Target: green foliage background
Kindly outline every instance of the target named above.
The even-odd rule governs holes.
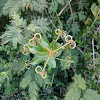
[[[0,100],[100,100],[100,0],[0,0]],[[36,62],[35,65],[33,62],[31,69],[25,69],[25,61],[28,59],[33,61],[36,59],[44,57],[46,60],[46,55],[36,55],[34,59],[34,54],[30,53],[26,56],[22,54],[23,50],[23,45],[27,43],[29,39],[33,37],[35,33],[41,33],[42,37],[46,38],[48,40],[43,40],[44,45],[47,46],[51,43],[51,49],[53,44],[56,46],[56,44],[52,41],[56,39],[57,35],[55,34],[55,30],[59,28],[67,34],[72,35],[74,40],[75,40],[77,45],[75,49],[71,50],[67,45],[66,50],[59,54],[59,58],[65,59],[66,55],[71,57],[71,65],[66,67],[64,62],[56,60],[53,58],[49,60],[48,67],[48,75],[46,79],[42,79],[41,76],[35,73],[35,67],[40,64],[43,66],[44,63],[41,61]],[[65,42],[60,38],[58,41],[61,45]],[[28,9],[26,10],[27,3],[29,3]],[[39,47],[41,52],[43,49]]]

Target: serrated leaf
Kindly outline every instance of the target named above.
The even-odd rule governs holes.
[[[39,74],[35,74],[35,80],[37,84],[41,87],[43,87],[44,83],[44,78],[43,80]]]
[[[73,87],[77,87],[83,90],[87,89],[86,88],[86,80],[85,82],[84,78],[81,77],[81,75],[76,76],[76,74],[73,79],[74,79],[75,82],[73,83]]]
[[[29,76],[24,77],[20,83],[20,87],[24,89],[29,85],[32,79],[32,76],[28,75]]]
[[[79,21],[84,21],[86,19],[86,15],[85,17],[84,12],[80,12],[78,13],[79,19]]]
[[[34,81],[30,83],[29,86],[29,96],[33,97],[32,96],[32,95],[35,96],[39,95],[38,94],[38,91],[39,89],[36,83],[36,81],[35,83]]]
[[[74,88],[72,89],[70,89],[67,93],[65,99],[66,100],[79,100],[79,99],[81,95],[81,90],[79,89],[75,90]]]
[[[92,89],[88,89],[85,91],[84,98],[87,100],[100,100],[100,95],[96,93],[98,92]]]
[[[77,35],[80,30],[78,23],[74,23],[72,29],[72,30],[74,36]]]

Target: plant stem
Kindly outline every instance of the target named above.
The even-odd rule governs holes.
[[[46,62],[42,71],[43,72],[44,71],[47,64],[50,58],[51,54],[49,54],[49,55]]]
[[[69,42],[59,48],[55,50],[55,52],[62,48],[71,43],[71,41],[69,41]]]
[[[47,48],[37,40],[35,41],[38,43],[44,48],[48,51],[50,52],[52,51]]]

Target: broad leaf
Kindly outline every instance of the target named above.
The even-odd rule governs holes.
[[[99,5],[97,6],[94,2],[91,7],[91,10],[94,16],[96,17],[98,13],[100,10],[100,6]],[[100,17],[99,15],[97,18],[98,20]]]
[[[43,59],[37,56],[33,58],[30,63],[32,64],[30,65],[35,65],[40,63],[43,62]]]

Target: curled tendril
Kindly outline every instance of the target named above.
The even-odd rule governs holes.
[[[63,32],[59,29],[56,29],[55,32],[55,34],[59,35],[60,34]]]
[[[28,42],[30,46],[35,46],[36,44],[34,37],[33,38],[28,41],[30,42]]]
[[[73,49],[77,46],[76,45],[75,41],[72,40],[71,45],[70,43],[70,48]]]
[[[70,58],[71,59],[68,55],[66,58],[66,63],[65,64],[66,66],[70,66],[71,62]]]
[[[44,80],[47,76],[47,72],[44,70],[43,70],[41,66],[37,66],[35,69],[35,72],[41,75],[41,76]],[[40,71],[37,70],[41,69],[40,70]]]
[[[55,34],[59,35],[58,36],[56,40],[57,41],[61,35],[62,38],[64,38],[66,37],[66,35],[63,30],[62,32],[60,29],[56,29],[55,32]]]
[[[41,40],[42,37],[40,33],[36,33],[33,38],[28,41],[30,42],[28,42],[30,46],[35,46],[36,44],[36,40]]]
[[[65,32],[62,32],[61,37],[61,38],[65,38],[66,36]]]
[[[27,55],[29,52],[29,46],[27,45],[25,45],[23,46],[24,50],[22,53],[25,55]]]
[[[72,40],[72,36],[71,35],[67,35],[65,38],[65,41],[68,42]]]
[[[35,38],[39,40],[41,40],[42,37],[40,33],[36,33],[34,36],[34,38]]]
[[[26,62],[25,60],[25,65],[26,69],[30,69],[31,68],[30,61],[28,59]]]

